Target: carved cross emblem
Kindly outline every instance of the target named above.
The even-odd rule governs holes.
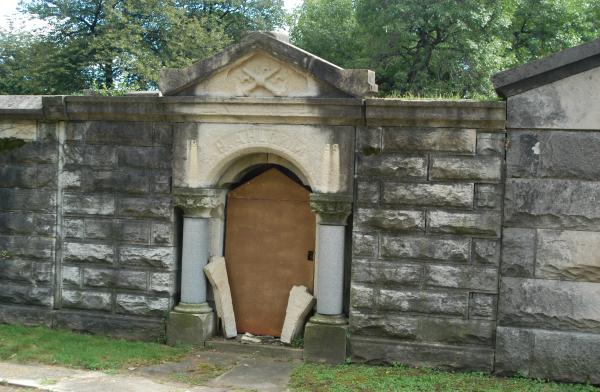
[[[267,67],[263,68],[258,72],[246,67],[241,68],[242,73],[245,74],[245,77],[239,77],[242,84],[241,88],[243,95],[250,95],[251,91],[257,88],[263,88],[275,95],[283,95],[285,92],[285,86],[281,86],[282,79],[280,78],[273,80],[281,71],[281,67],[278,66],[273,68]]]

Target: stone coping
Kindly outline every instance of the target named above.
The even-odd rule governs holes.
[[[437,100],[373,99],[339,98],[232,98],[165,96],[141,96],[0,96],[0,118],[15,119],[70,120],[76,121],[93,120],[120,121],[178,121],[217,123],[266,123],[344,125],[391,126],[411,126],[471,128],[483,128],[494,131],[504,131],[506,104],[500,101]]]
[[[498,94],[503,97],[506,98],[535,88],[591,69],[600,66],[600,39],[595,40],[575,47],[566,49],[557,53],[529,63],[493,75],[491,79]]]

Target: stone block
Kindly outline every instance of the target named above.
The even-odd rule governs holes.
[[[429,128],[384,128],[383,141],[384,151],[437,151],[463,153],[474,153],[476,146],[476,131],[472,129]]]
[[[362,286],[352,282],[350,293],[350,304],[353,309],[359,309],[363,308],[370,309],[374,306],[375,302],[374,291],[371,287]]]
[[[155,145],[171,145],[173,142],[173,123],[156,122],[152,122],[153,132],[153,141]]]
[[[362,126],[358,128],[357,146],[359,151],[364,155],[370,155],[375,154],[380,152],[382,148],[382,139],[383,129],[380,127],[366,127]]]
[[[452,288],[457,288],[481,291],[488,291],[497,292],[498,278],[497,268],[491,267],[477,267],[469,265],[462,265],[458,266],[452,265],[424,265],[424,285],[429,287]]]
[[[54,318],[54,327],[57,328],[74,330],[82,332],[106,335],[126,339],[158,342],[162,342],[165,336],[165,321],[162,319],[144,318],[110,314],[101,314],[88,312],[56,311]]]
[[[8,188],[10,187],[25,188],[36,188],[37,171],[35,166],[24,166],[8,164],[3,164],[0,168],[0,186]]]
[[[596,334],[546,331],[537,330],[533,332],[534,338],[530,375],[537,378],[593,384],[600,384],[600,335]]]
[[[168,273],[164,273],[152,273],[150,277],[150,291],[159,294],[167,294],[172,295],[177,291],[176,278],[175,273],[170,272]]]
[[[463,345],[492,345],[495,329],[495,323],[487,320],[465,320],[435,317],[418,317],[393,314],[367,313],[352,312],[350,319],[350,329],[353,336],[371,336],[383,338],[391,338],[406,341]]]
[[[505,151],[505,146],[506,136],[504,132],[500,133],[488,133],[478,132],[477,137],[477,147],[476,149],[477,155],[494,155],[504,157]]]
[[[117,294],[116,299],[116,313],[127,314],[142,316],[146,316],[165,317],[170,308],[170,302],[169,298],[152,297],[143,295],[121,294]]]
[[[376,234],[354,232],[352,239],[352,251],[353,255],[357,256],[368,257],[376,257],[378,248],[378,238]]]
[[[36,284],[52,284],[54,281],[54,265],[50,263],[42,262],[44,263],[32,263],[32,281]]]
[[[365,283],[384,286],[389,285],[402,285],[415,286],[419,284],[422,274],[423,266],[419,264],[401,264],[397,262],[388,262],[361,260],[354,260],[352,267],[352,282]]]
[[[166,245],[174,245],[174,231],[175,229],[173,224],[161,223],[153,223],[151,227],[151,241],[153,244]]]
[[[474,238],[473,241],[472,259],[477,263],[498,266],[500,258],[500,253],[501,246],[499,241],[497,240]]]
[[[402,364],[432,368],[471,371],[483,371],[490,372],[493,367],[494,350],[489,347],[457,345],[448,345],[432,343],[406,342],[394,339],[383,339],[374,337],[352,336],[350,340],[352,359],[356,362],[387,364]]]
[[[30,141],[16,149],[7,151],[3,151],[0,155],[0,162],[5,163],[55,163],[57,160],[57,144],[51,141],[46,142]],[[1,139],[5,136],[0,136]]]
[[[600,282],[600,232],[570,231],[538,230],[535,276],[540,278],[594,282]]]
[[[293,286],[290,292],[280,339],[282,343],[290,344],[295,337],[302,333],[307,315],[312,309],[315,301],[314,297],[310,294],[305,286]]]
[[[379,183],[375,182],[367,182],[360,180],[362,181],[357,181],[356,200],[359,204],[378,204],[380,199],[380,187]]]
[[[116,275],[116,286],[120,288],[135,290],[145,291],[147,287],[147,272],[143,271],[134,271],[120,270]]]
[[[140,246],[122,246],[119,250],[119,259],[121,264],[130,266],[159,268],[172,270],[176,267],[175,250],[173,247],[164,247],[148,246],[144,247]]]
[[[217,312],[217,316],[221,319],[224,336],[227,338],[233,338],[237,336],[237,330],[230,289],[227,273],[225,259],[222,257],[211,257],[209,263],[203,268],[204,272],[212,287]]]
[[[68,262],[100,263],[111,264],[114,262],[114,249],[112,245],[92,244],[85,243],[65,242],[63,245],[63,261]]]
[[[150,192],[154,194],[171,194],[172,186],[171,188],[172,182],[171,171],[165,171],[163,172],[153,172],[150,176]]]
[[[466,317],[468,306],[468,294],[455,292],[439,292],[412,290],[411,291],[403,290],[381,289],[376,297],[377,308],[384,311],[417,313],[418,314],[441,315]]]
[[[33,286],[29,283],[8,283],[2,282],[2,290],[0,290],[0,303],[30,305],[47,307],[51,307],[53,303],[53,290],[49,287],[43,287]]]
[[[114,195],[104,194],[88,195],[65,193],[63,196],[63,210],[65,214],[101,215],[112,215],[115,211],[115,199]]]
[[[304,350],[303,357],[305,361],[312,362],[334,364],[338,364],[345,363],[348,347],[347,341],[348,329],[348,325],[336,325],[320,324],[308,322],[305,328],[304,335]]]
[[[79,123],[70,121],[67,125],[67,131],[72,133],[85,132],[85,139],[87,144],[104,144],[125,145],[152,146],[153,140],[152,123],[146,122],[89,121]]]
[[[67,143],[63,145],[64,166],[69,169],[78,166],[88,166],[101,169],[112,168],[116,167],[117,163],[117,151],[115,146],[107,145],[88,145],[77,143]]]
[[[354,219],[354,228],[359,231],[379,230],[392,231],[425,231],[425,219],[423,211],[402,210],[390,209],[357,208]]]
[[[57,189],[57,175],[58,175],[56,166],[53,164],[38,164],[36,168],[36,184],[37,188]]]
[[[499,237],[501,230],[501,216],[499,212],[480,212],[470,213],[456,212],[434,211],[429,211],[427,215],[428,226],[431,233],[447,234],[478,235],[483,235]]]
[[[587,180],[600,180],[600,167],[597,163],[600,158],[600,132],[545,131],[510,131],[511,148],[507,150],[507,173],[508,177],[547,178],[563,178]]]
[[[147,244],[149,241],[150,229],[150,225],[145,222],[125,220],[121,222],[119,233],[119,238],[122,242],[131,243],[140,243]]]
[[[71,308],[87,310],[110,311],[112,307],[112,296],[110,293],[104,292],[84,291],[78,290],[62,289],[62,306],[66,308]]]
[[[496,319],[497,299],[497,294],[492,294],[484,293],[474,292],[470,294],[469,307],[469,318],[484,318],[494,320]]]
[[[498,326],[496,336],[496,353],[494,370],[496,374],[503,376],[512,376],[518,374],[525,376],[531,376],[530,372],[531,354],[531,349],[533,345],[533,335],[531,331],[526,329],[506,327]]]
[[[33,236],[14,236],[0,235],[0,250],[3,250],[7,252],[6,257],[11,258],[33,259],[43,261],[48,261],[54,257],[54,239],[50,238],[44,238]]]
[[[430,180],[440,180],[442,181],[451,180],[485,182],[500,182],[502,178],[502,158],[493,156],[455,156],[451,157],[431,157]]]
[[[53,323],[52,309],[44,307],[25,305],[25,306],[6,304],[0,304],[0,323],[5,324],[13,324],[31,326],[37,326],[41,325],[51,328]]]
[[[149,198],[127,197],[121,197],[119,200],[118,215],[123,216],[141,218],[169,218],[173,215],[172,208],[172,202],[170,197],[157,197]]]
[[[80,240],[85,238],[85,227],[83,219],[69,218],[63,218],[63,236],[70,238],[80,239]]]
[[[435,260],[444,261],[465,262],[469,260],[471,243],[468,238],[462,239],[449,239],[436,237],[382,236],[380,254],[382,258],[416,259],[423,260]]]
[[[507,376],[518,374],[541,379],[549,379],[561,381],[594,384],[600,383],[600,335],[588,333],[567,332],[503,327],[498,327],[495,370],[498,374]]]
[[[33,189],[18,189],[0,188],[0,210],[8,211],[19,210],[23,210],[35,212],[55,213],[56,197],[56,191]]]
[[[215,318],[213,312],[197,314],[191,313],[184,313],[172,311],[169,315],[167,322],[167,344],[172,345],[188,344],[197,345],[202,345],[209,338],[214,335],[215,327]]]
[[[81,276],[80,267],[74,266],[62,266],[62,282],[64,286],[73,286],[80,287],[81,283]]]
[[[595,283],[513,278],[502,278],[500,286],[500,298],[498,319],[500,325],[505,326],[559,330],[569,330],[600,333],[600,302],[596,299],[600,298],[600,285]]]
[[[118,237],[113,220],[108,220],[86,219],[85,224],[85,234],[86,238],[91,239],[110,239]]]
[[[130,167],[156,169],[171,169],[171,152],[170,148],[164,147],[127,147],[123,146],[118,148],[118,163],[119,167]]]
[[[20,212],[14,212],[10,213],[4,212],[0,212],[0,233],[13,234],[32,234],[35,230],[34,215],[30,213]]]
[[[571,180],[529,179],[507,179],[504,206],[505,224],[511,226],[547,228],[552,229],[592,230],[600,230],[600,182],[595,182]]]
[[[384,177],[396,179],[426,180],[427,174],[427,157],[421,157],[403,156],[395,154],[377,154],[375,155],[368,155],[358,156],[357,167],[357,172],[359,176],[367,176]]]
[[[4,279],[16,281],[20,281],[31,282],[32,278],[32,262],[25,260],[10,259],[0,258],[0,277]]]
[[[420,184],[398,183],[384,183],[382,199],[384,203],[417,206],[436,206],[473,208],[474,184]]]
[[[508,277],[520,277],[527,278],[534,276],[535,261],[536,231],[533,229],[509,228],[504,228],[502,242],[502,252],[501,275]]]
[[[502,204],[503,189],[503,185],[479,184],[475,184],[475,206],[478,208],[490,208],[497,209],[501,208]]]

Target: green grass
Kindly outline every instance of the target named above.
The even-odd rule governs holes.
[[[391,391],[424,392],[434,391],[439,392],[451,391],[472,392],[578,392],[600,392],[600,390],[591,386],[568,384],[548,383],[540,381],[522,378],[500,378],[480,373],[453,373],[429,369],[418,369],[399,366],[383,367],[360,365],[349,365],[333,366],[310,364],[303,364],[294,370],[291,379],[290,386],[294,392],[348,392],[352,391],[369,392],[387,392]]]
[[[44,327],[28,327],[13,325],[0,325],[0,360],[13,360],[19,362],[33,362],[89,369],[106,370],[116,370],[128,367],[134,367],[174,360],[182,357],[190,351],[191,347],[172,347],[157,343],[135,342],[101,336],[81,334],[69,331],[52,329]]]

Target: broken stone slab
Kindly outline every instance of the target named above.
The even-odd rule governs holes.
[[[299,334],[303,327],[306,317],[314,305],[314,297],[310,294],[305,286],[293,286],[290,293],[280,340],[284,343],[291,344],[292,340]]]
[[[211,257],[209,263],[203,269],[213,289],[213,293],[217,312],[217,316],[221,319],[223,327],[224,336],[227,338],[235,338],[237,335],[237,330],[230,289],[227,273],[225,259],[224,257]]]

